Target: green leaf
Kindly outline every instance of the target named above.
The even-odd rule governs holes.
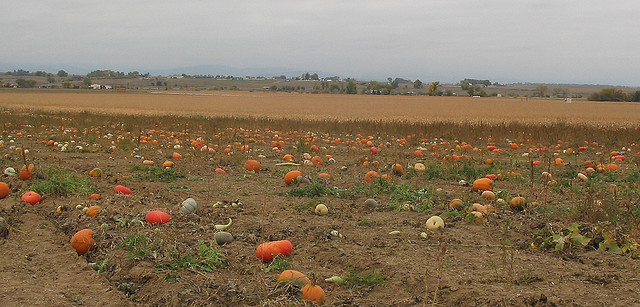
[[[622,254],[623,250],[619,247],[614,237],[608,232],[603,230],[602,235],[604,239],[604,241],[600,243],[599,248],[599,249],[604,251],[608,251],[615,254]]]
[[[556,243],[555,248],[556,251],[561,250],[564,248],[566,237],[565,237],[560,234],[553,234],[553,242],[555,242]]]

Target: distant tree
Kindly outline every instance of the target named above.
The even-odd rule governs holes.
[[[640,91],[635,91],[629,95],[629,101],[636,102],[640,102]]]
[[[423,85],[422,81],[418,80],[414,81],[414,86],[413,84],[414,89],[420,89],[424,86]]]
[[[318,75],[319,74],[315,73],[309,76],[310,80],[320,80]]]
[[[36,83],[36,81],[32,79],[28,79],[28,80],[21,78],[20,78],[16,80],[16,84],[21,88],[31,88],[35,87]]]
[[[68,73],[63,70],[59,70],[57,73],[57,76],[60,77],[67,77],[68,75]]]
[[[57,80],[52,76],[48,76],[47,79],[47,80],[49,83],[53,83]]]
[[[33,73],[33,75],[38,76],[47,76],[47,73],[43,71],[37,71]]]
[[[350,80],[349,80],[346,87],[346,94],[357,94],[357,90],[356,83]]]
[[[467,88],[467,92],[469,95],[470,96],[477,96],[486,97],[487,95],[486,91],[481,87],[478,85],[474,85],[472,86],[468,86]]]
[[[628,99],[627,95],[621,90],[619,89],[610,88],[606,88],[598,92],[594,93],[588,97],[588,100],[597,101],[627,101]]]
[[[393,78],[389,77],[387,79],[390,84],[393,80]]]
[[[90,78],[87,77],[83,79],[83,85],[86,87],[90,86],[92,82]]]
[[[29,71],[28,71],[21,69],[17,69],[19,70],[15,70],[12,72],[7,72],[8,75],[22,76],[26,76],[30,75]]]
[[[158,81],[154,84],[157,86],[162,86],[162,81]]]
[[[73,84],[69,81],[64,81],[62,85],[64,89],[65,88],[73,88]]]
[[[458,83],[461,86],[462,90],[468,90],[466,89],[470,86],[476,86],[478,85],[487,86],[491,85],[491,82],[489,80],[469,79],[464,79]]]
[[[440,83],[439,81],[437,81],[430,83],[429,86],[427,93],[428,95],[433,96],[440,96],[442,95],[442,91],[438,90]]]
[[[399,84],[401,80],[399,78],[395,78],[391,83],[391,87],[394,89],[398,88]]]
[[[568,97],[569,91],[568,93],[568,89],[564,88],[554,88],[552,91],[552,95],[559,98],[564,98]]]
[[[535,89],[535,95],[539,97],[545,97],[547,92],[548,88],[546,85],[542,84],[538,84]]]

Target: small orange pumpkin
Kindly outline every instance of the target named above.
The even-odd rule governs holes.
[[[455,210],[460,210],[464,209],[464,204],[462,200],[460,199],[452,199],[449,204],[449,208]]]
[[[613,172],[617,170],[618,170],[619,166],[617,164],[611,163],[612,164],[607,164],[605,167],[605,171],[609,172]]]
[[[312,162],[314,166],[321,165],[323,165],[323,159],[318,156],[314,156],[313,158],[312,156],[311,162]]]
[[[23,180],[27,180],[31,178],[34,170],[35,168],[33,164],[28,165],[30,166],[25,165],[24,164],[19,173],[19,178]]]
[[[251,171],[255,173],[258,173],[260,170],[260,165],[259,161],[255,160],[247,160],[245,164],[244,163],[244,168],[249,171]]]
[[[90,176],[93,177],[101,177],[103,174],[102,170],[99,168],[93,168],[89,173]]]
[[[404,175],[404,171],[405,172],[402,165],[398,163],[395,163],[392,168],[393,174],[400,176]]]
[[[87,216],[92,217],[92,218],[97,216],[102,209],[100,206],[95,205],[90,207],[89,207],[85,213]]]
[[[88,197],[93,200],[97,200],[101,199],[101,195],[99,194],[93,193],[95,194],[92,194]]]
[[[289,172],[285,175],[284,180],[287,185],[290,185],[294,180],[300,176],[302,176],[302,172],[298,170],[294,170]]]
[[[515,211],[519,211],[524,209],[525,207],[526,201],[524,197],[520,196],[512,198],[509,204],[511,209]]]
[[[300,272],[295,270],[285,270],[279,275],[278,280],[278,284],[282,284],[286,283],[291,284],[298,287],[303,287],[311,282],[309,278],[307,276]]]
[[[294,162],[294,156],[290,154],[286,154],[283,156],[283,160],[289,162]]]
[[[176,164],[172,161],[166,160],[167,161],[163,162],[162,167],[164,168],[171,167],[172,167]]]
[[[365,174],[364,179],[365,182],[371,182],[375,181],[376,178],[380,176],[379,175],[376,171],[370,171]]]
[[[88,251],[92,249],[95,243],[94,239],[92,237],[93,232],[89,229],[82,229],[72,236],[70,242],[71,246],[75,249],[78,255],[85,255]]]
[[[304,299],[311,301],[318,305],[323,305],[326,299],[326,295],[324,291],[320,286],[309,283],[303,287],[302,287],[301,291]]]

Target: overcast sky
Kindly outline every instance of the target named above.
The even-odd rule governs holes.
[[[365,79],[382,79],[399,77],[412,80],[454,82],[468,77],[501,82],[583,83],[640,86],[640,0],[605,1],[580,0],[528,1],[508,0],[460,1],[455,0],[395,1],[352,0],[348,1],[212,1],[115,0],[107,1],[74,0],[64,1],[4,1],[0,10],[0,70],[41,67],[48,71],[55,67],[80,70],[72,72],[85,74],[98,68],[120,71],[160,72],[175,68],[205,65],[220,65],[242,68],[282,68]],[[213,75],[225,72],[211,71]]]

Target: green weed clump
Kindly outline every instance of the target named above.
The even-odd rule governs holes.
[[[349,273],[344,279],[344,285],[351,287],[373,287],[382,283],[386,280],[386,276],[383,274],[378,272],[374,269],[366,270],[368,271],[358,272],[352,269]]]
[[[54,168],[52,167],[43,169],[42,171],[43,179],[34,176],[35,179],[29,189],[43,195],[67,196],[76,193],[81,194],[86,194],[95,190],[89,178],[83,177],[71,170],[66,168]]]
[[[179,178],[183,178],[186,176],[178,172],[171,168],[153,167],[155,166],[147,167],[134,166],[131,169],[132,172],[143,172],[132,175],[134,176],[131,177],[147,181],[167,182],[167,183],[176,181]]]

